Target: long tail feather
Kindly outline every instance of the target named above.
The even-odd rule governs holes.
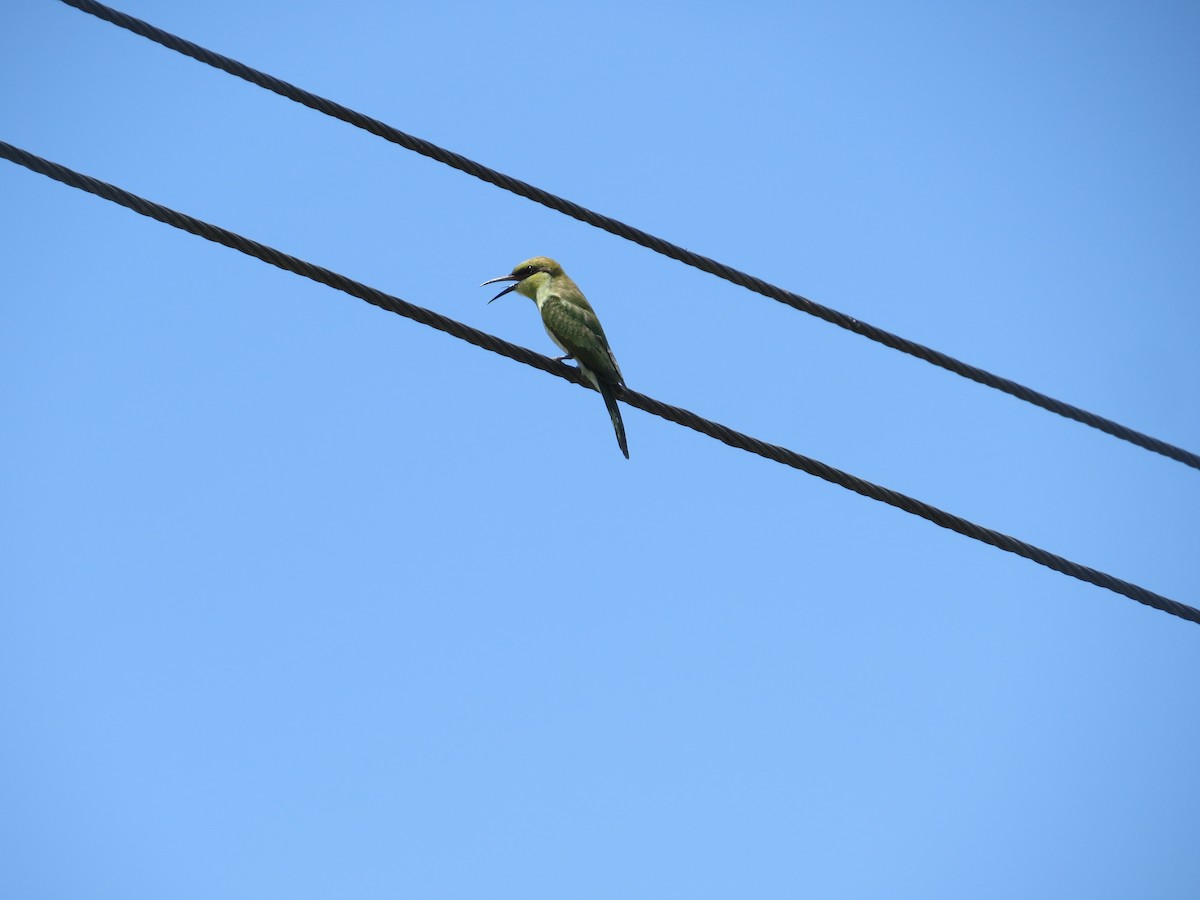
[[[597,386],[604,400],[609,413],[619,446],[624,455],[628,460],[629,454],[624,426],[619,407],[611,386],[603,380],[599,380]]]

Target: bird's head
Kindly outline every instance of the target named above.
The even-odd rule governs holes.
[[[511,274],[490,279],[482,283],[481,286],[499,282],[514,282],[488,301],[489,303],[514,290],[532,299],[536,297],[538,287],[549,279],[563,273],[561,266],[555,261],[547,257],[534,257],[519,264],[512,270]]]

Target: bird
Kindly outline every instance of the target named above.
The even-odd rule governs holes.
[[[519,263],[510,274],[486,280],[479,286],[508,281],[514,282],[487,302],[490,303],[514,290],[536,302],[545,329],[552,340],[564,353],[557,361],[574,360],[584,378],[594,386],[603,398],[611,419],[619,447],[627,460],[629,455],[624,426],[615,395],[615,388],[624,387],[624,379],[599,320],[588,300],[557,261],[540,255]]]

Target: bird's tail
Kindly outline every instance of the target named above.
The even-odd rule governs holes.
[[[619,446],[624,455],[628,460],[629,454],[623,421],[613,389],[612,385],[600,379],[596,379],[597,387],[603,398],[609,413]]]

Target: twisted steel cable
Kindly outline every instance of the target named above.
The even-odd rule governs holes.
[[[1200,455],[1148,435],[1101,416],[892,333],[712,259],[502,173],[335,102],[312,93],[93,0],[62,0],[64,3],[322,113],[362,129],[398,145],[620,237],[867,338],[1044,409],[1200,470]]]
[[[490,351],[591,389],[575,368],[386,293],[329,270],[34,155],[4,142],[0,142],[0,156],[45,176],[96,195],[144,215],[326,285]],[[628,389],[621,389],[617,397],[627,404],[738,448],[799,470],[920,517],[965,536],[1018,555],[1056,571],[1115,592],[1143,604],[1200,625],[1200,610],[980,525],[893,490],[865,480],[784,447],[768,443],[691,412]]]

